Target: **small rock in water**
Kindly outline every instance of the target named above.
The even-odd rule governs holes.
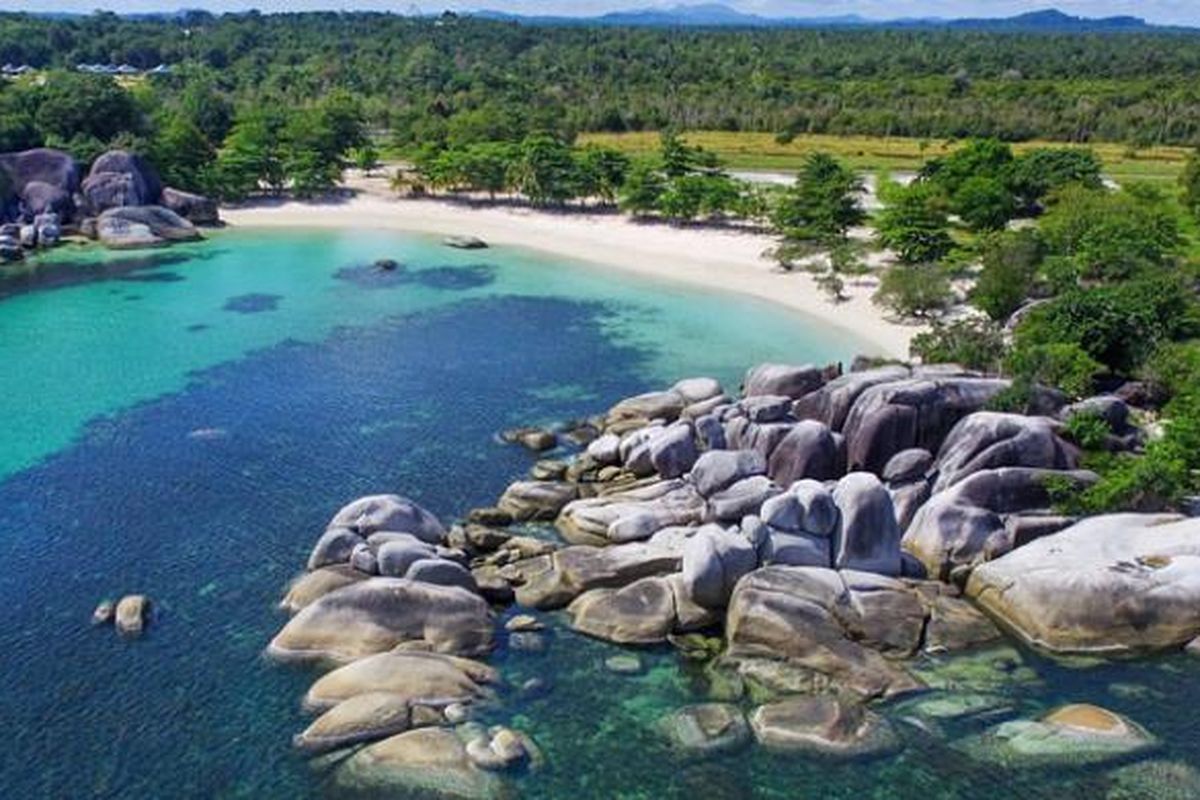
[[[605,660],[605,666],[610,672],[623,675],[636,675],[641,673],[643,668],[642,661],[637,655],[629,654],[612,655]]]
[[[375,261],[375,267],[384,271],[394,271],[399,268],[399,264],[396,260],[388,258],[383,258]]]
[[[123,635],[134,637],[140,635],[144,629],[150,606],[149,598],[144,595],[137,594],[122,597],[115,607],[115,624],[117,631]]]
[[[535,480],[550,481],[555,481],[563,479],[567,472],[569,466],[565,461],[547,459],[547,460],[538,461],[531,470],[531,475]]]
[[[485,241],[475,236],[457,235],[453,235],[445,238],[442,243],[446,246],[457,249],[487,249],[488,245]]]
[[[549,691],[550,687],[545,679],[537,677],[533,677],[522,683],[520,687],[520,693],[524,698],[529,699],[539,697],[545,694]]]
[[[535,617],[528,614],[521,614],[513,617],[506,622],[505,629],[511,632],[539,631],[544,629],[544,624]]]
[[[92,615],[92,625],[99,625],[112,624],[115,614],[115,605],[113,601],[109,600],[103,600],[95,609]]]
[[[469,720],[471,716],[470,706],[462,703],[451,703],[443,708],[443,714],[447,722],[456,726]]]
[[[537,632],[521,631],[510,633],[509,640],[509,647],[511,650],[528,653],[543,653],[548,649],[548,644],[545,636]]]
[[[467,522],[484,526],[505,527],[512,524],[514,521],[511,513],[494,507],[472,509],[467,516]]]

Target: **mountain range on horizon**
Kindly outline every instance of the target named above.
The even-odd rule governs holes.
[[[593,25],[643,27],[698,27],[806,28],[843,27],[939,28],[1004,31],[1086,32],[1140,32],[1178,30],[1183,26],[1161,26],[1135,16],[1086,17],[1074,16],[1057,9],[1034,11],[1008,17],[986,18],[956,18],[916,17],[879,20],[854,14],[810,17],[772,17],[743,12],[726,5],[711,3],[611,12],[593,16],[525,15],[487,9],[470,12],[470,16],[539,25]]]

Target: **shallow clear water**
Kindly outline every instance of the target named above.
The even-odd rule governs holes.
[[[770,305],[654,284],[518,250],[456,252],[419,237],[380,232],[228,232],[201,244],[133,257],[59,251],[29,276],[0,282],[0,597],[7,614],[0,630],[0,713],[8,738],[0,753],[0,796],[21,798],[330,797],[326,777],[291,752],[289,738],[305,724],[298,702],[313,673],[264,662],[261,649],[284,620],[274,605],[329,516],[348,498],[380,491],[405,492],[447,519],[492,499],[531,464],[528,454],[496,444],[494,433],[513,424],[560,420],[598,411],[615,398],[696,374],[713,374],[734,387],[744,367],[758,360],[845,361],[863,347],[850,334],[813,326]],[[509,695],[496,714],[533,734],[547,755],[547,767],[521,784],[523,795],[546,797],[835,797],[900,798],[1104,796],[1111,778],[1104,770],[1009,772],[974,765],[947,747],[962,731],[917,735],[898,759],[849,766],[751,751],[704,763],[678,763],[665,750],[654,723],[668,709],[708,696],[705,675],[665,650],[643,653],[650,668],[639,677],[612,676],[599,665],[615,649],[557,628],[549,655],[500,652],[493,658],[513,686],[536,674],[551,685],[539,699]],[[1190,707],[1200,695],[1200,671],[1185,659],[1066,670],[1026,656],[1041,682],[1002,683],[1021,709],[1089,699],[1132,715],[1165,740],[1170,758],[1200,763]],[[158,603],[159,617],[143,639],[128,643],[87,624],[96,601],[128,591],[145,591]],[[962,673],[987,684],[1008,674],[987,664]],[[407,269],[383,274],[367,266],[380,256],[398,259]]]

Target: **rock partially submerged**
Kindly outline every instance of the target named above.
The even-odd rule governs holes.
[[[841,759],[877,757],[893,753],[901,747],[899,738],[887,720],[859,704],[844,702],[828,696],[793,698],[762,706],[753,713],[750,723],[757,741],[769,749],[806,753]]]
[[[443,243],[445,246],[457,249],[465,249],[469,250],[482,249],[486,249],[490,246],[485,241],[478,237],[466,235],[452,235],[444,238]]]
[[[388,650],[405,643],[414,642],[440,653],[475,655],[486,653],[493,644],[493,622],[488,605],[480,596],[460,587],[444,586],[401,578],[374,577],[330,592],[299,611],[274,638],[268,648],[268,654],[282,660],[317,660],[348,661]]]
[[[1092,653],[1116,655],[1182,647],[1200,633],[1200,521],[1176,516],[1123,514],[1089,518],[1057,534],[1037,540],[975,570],[967,586],[968,594],[992,616],[1031,645],[1056,653]]]
[[[96,235],[101,243],[112,249],[132,249],[159,246],[173,242],[192,241],[200,238],[200,234],[194,225],[174,212],[160,206],[126,206],[110,208],[99,215],[96,222]]]
[[[1101,763],[1145,752],[1157,746],[1156,740],[1139,725],[1106,709],[1086,704],[1077,704],[1060,708],[1036,720],[1015,720],[1003,723],[961,746],[975,759],[1011,766],[1079,765]]]
[[[355,753],[337,771],[335,781],[340,789],[358,792],[374,793],[399,791],[460,800],[489,800],[500,796],[504,785],[497,773],[477,768],[468,755],[466,745],[453,731],[440,728],[424,728],[399,734],[371,745]]]
[[[116,605],[113,619],[116,630],[119,634],[129,637],[136,637],[142,634],[147,623],[151,609],[149,598],[141,593],[123,596]]]

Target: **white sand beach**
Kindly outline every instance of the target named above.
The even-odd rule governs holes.
[[[445,235],[457,234],[481,237],[491,245],[525,247],[654,278],[747,295],[783,305],[873,344],[877,355],[907,358],[910,340],[922,328],[892,321],[871,300],[873,286],[856,286],[847,280],[847,301],[836,304],[829,301],[806,272],[785,273],[763,254],[775,243],[770,236],[732,230],[636,222],[622,215],[577,213],[559,214],[508,206],[474,207],[452,201],[400,198],[387,191],[385,181],[356,179],[349,183],[358,194],[345,200],[311,203],[295,202],[222,209],[222,217],[233,226],[387,229]]]

